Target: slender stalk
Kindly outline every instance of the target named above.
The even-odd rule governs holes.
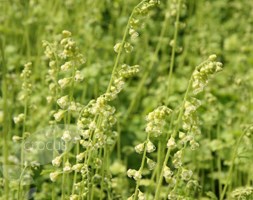
[[[168,148],[166,154],[161,171],[157,185],[157,187],[155,195],[155,200],[159,200],[160,196],[161,184],[162,184],[163,176],[163,172],[168,162],[169,156],[170,158],[171,149]],[[179,129],[180,121],[182,117],[184,109],[184,105],[188,96],[191,87],[192,79],[193,78],[191,78],[188,84],[188,86],[185,94],[183,100],[180,111],[178,117],[176,121],[177,123],[175,129],[173,130],[172,137],[175,137]]]
[[[128,22],[124,32],[123,39],[122,39],[120,48],[115,61],[112,72],[109,84],[107,88],[106,92],[109,92],[111,88],[113,81],[114,76],[116,73],[117,68],[120,60],[120,56],[121,57],[125,42],[126,42],[127,35],[130,27],[130,22],[133,17],[135,13],[137,8],[144,2],[147,0],[144,0],[142,1],[136,6],[134,8],[128,20]]]
[[[140,165],[139,173],[142,174],[145,163],[146,157],[147,143],[149,139],[150,135],[150,131],[147,136],[146,142],[145,143],[144,150],[142,158],[141,167]],[[136,185],[134,195],[134,200],[137,200],[138,198],[138,191],[140,184],[140,179],[138,179]]]
[[[117,156],[118,160],[122,161],[121,160],[121,130],[119,122],[117,122],[117,130],[118,134],[117,147]]]
[[[218,151],[217,160],[217,166],[219,174],[223,174],[222,173],[221,158],[219,153]],[[218,124],[217,127],[217,137],[216,135],[217,139],[220,139],[220,124]],[[219,193],[220,195],[222,192],[222,184],[220,180],[219,181],[218,185]]]
[[[141,80],[138,85],[136,90],[135,95],[130,104],[128,108],[127,112],[125,116],[125,120],[131,114],[134,109],[135,106],[138,101],[139,96],[141,93],[142,88],[143,88],[146,81],[155,63],[156,59],[158,55],[159,50],[161,49],[162,43],[162,38],[164,37],[167,27],[169,23],[169,16],[167,15],[165,15],[161,31],[160,33],[158,42],[155,49],[154,54],[147,68],[147,69],[141,79]]]
[[[2,89],[3,101],[3,111],[4,115],[3,120],[3,151],[4,157],[3,161],[4,165],[3,174],[4,172],[4,177],[5,185],[4,183],[5,199],[8,200],[9,198],[9,175],[7,170],[9,153],[8,149],[9,149],[8,145],[8,141],[9,123],[9,119],[8,110],[9,110],[7,102],[8,96],[7,97],[8,91],[6,78],[7,70],[5,61],[4,50],[4,45],[2,40],[0,40],[1,44],[0,42],[1,58],[2,58],[0,63],[2,70],[2,82],[3,80],[1,91]]]
[[[130,22],[132,19],[135,13],[137,8],[145,2],[147,1],[145,0],[143,0],[136,6],[134,8],[129,18],[128,17],[128,22],[125,29],[123,37],[121,41],[121,45],[119,51],[115,60],[111,75],[111,77],[107,88],[106,93],[109,93],[111,89],[111,87],[113,83],[114,77],[116,73],[123,50],[125,42],[126,42],[127,37],[130,26]],[[95,121],[98,128],[100,127],[102,119],[100,115],[95,117]],[[89,166],[91,155],[91,150],[89,149],[87,149],[88,155],[88,164]],[[93,187],[92,185],[91,191],[91,195],[93,198]],[[92,141],[95,143],[96,141],[96,139]],[[104,181],[103,179],[101,185],[103,185],[103,181]],[[91,138],[89,139],[92,139],[92,135]]]
[[[24,169],[24,142],[25,136],[24,134],[26,130],[26,122],[27,118],[28,106],[28,101],[27,96],[25,100],[24,111],[24,118],[23,125],[22,136],[21,151],[21,171],[25,170]],[[19,180],[18,195],[18,200],[21,199],[22,195],[22,175]],[[23,176],[23,173],[22,174]]]
[[[172,79],[173,70],[175,61],[175,55],[177,44],[178,30],[179,26],[179,22],[181,6],[181,0],[178,0],[177,5],[177,12],[175,26],[173,39],[173,43],[171,55],[170,66],[168,81],[167,89],[166,104],[168,99],[168,98],[170,94],[171,83]]]
[[[157,169],[158,167],[157,174],[157,178],[160,177],[160,173],[162,166],[162,156],[163,152],[162,143],[159,139],[158,146],[158,153],[157,158],[158,156],[157,163]]]
[[[105,171],[109,171],[108,170],[107,166],[108,168],[107,161],[108,149],[106,145],[105,144],[103,155],[104,153],[103,158],[103,163],[101,172],[102,174],[101,190],[99,191],[101,191],[100,194],[100,200],[104,199],[103,198],[103,197],[102,193],[103,195],[104,185]]]
[[[237,156],[239,146],[243,137],[245,133],[243,132],[240,136],[236,143],[232,157],[231,163],[228,174],[225,185],[222,191],[221,195],[220,200],[223,200],[225,196],[227,188],[229,185],[232,178],[232,175],[235,163],[235,160]]]
[[[75,187],[74,187],[76,183],[77,179],[77,173],[75,170],[74,175],[72,186],[72,194],[74,194],[74,191]],[[80,151],[80,147],[78,142],[76,145],[76,155],[78,155]],[[78,163],[77,161],[76,164]]]
[[[210,170],[211,172],[212,175],[214,171],[214,164],[213,157],[210,164],[211,166]],[[211,181],[211,188],[213,192],[215,189],[215,182],[213,178]],[[209,127],[208,130],[208,137],[211,142],[212,137],[211,139],[211,129],[210,131],[211,127]],[[202,190],[202,194],[204,190],[204,189],[203,187]]]

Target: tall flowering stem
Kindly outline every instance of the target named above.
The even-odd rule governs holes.
[[[218,62],[214,61],[216,60],[216,55],[211,55],[208,59],[196,67],[191,77],[186,90],[179,112],[176,122],[176,124],[173,130],[172,134],[172,138],[175,138],[177,136],[180,126],[182,118],[184,123],[183,127],[186,131],[190,131],[195,124],[190,124],[193,122],[195,123],[194,119],[191,119],[192,115],[191,115],[196,109],[199,105],[198,104],[197,106],[198,102],[195,98],[194,102],[196,103],[192,104],[188,101],[187,100],[189,96],[191,88],[192,88],[193,92],[194,95],[199,94],[198,93],[203,91],[204,88],[208,82],[210,76],[222,70],[222,64]],[[155,195],[155,200],[159,200],[160,198],[160,194],[162,182],[163,181],[164,171],[167,165],[171,152],[172,149],[167,146],[169,148],[167,149],[165,157],[160,175],[158,180],[157,187]],[[194,137],[190,142],[191,146],[197,146],[196,142],[194,141]],[[188,122],[187,120],[190,116],[190,120]]]

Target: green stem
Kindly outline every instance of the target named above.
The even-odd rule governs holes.
[[[119,64],[120,58],[122,54],[123,50],[123,47],[126,41],[127,36],[130,26],[130,22],[133,17],[135,13],[137,8],[144,2],[147,0],[143,0],[136,6],[134,8],[128,20],[128,22],[124,32],[123,38],[122,39],[120,48],[115,61],[114,64],[113,69],[112,71],[110,80],[107,88],[106,93],[109,93],[111,89],[112,83],[113,85],[113,80],[117,70],[117,68]],[[99,128],[101,124],[102,119],[100,115],[98,116],[96,116],[94,120],[98,126],[97,127]],[[91,155],[91,150],[89,149],[87,149],[88,155],[88,164],[89,166]],[[93,196],[93,185],[91,191],[91,196]],[[92,136],[89,138],[92,139]],[[92,141],[95,142],[96,142],[96,140]]]
[[[114,76],[116,73],[116,72],[120,59],[124,46],[130,26],[130,22],[134,15],[136,10],[142,3],[146,1],[147,0],[145,0],[141,1],[137,6],[135,6],[128,20],[128,22],[124,32],[123,39],[122,39],[120,48],[115,61],[112,72],[109,84],[107,88],[106,92],[109,92],[111,88],[113,82]]]
[[[192,79],[193,78],[191,78],[188,84],[188,86],[185,94],[184,97],[181,107],[180,112],[176,121],[176,126],[174,130],[173,129],[172,137],[175,137],[179,129],[180,121],[182,117],[184,109],[184,105],[188,96],[191,87]],[[155,195],[155,200],[159,200],[160,196],[161,184],[162,184],[163,176],[163,172],[168,162],[168,160],[170,156],[171,151],[168,147],[166,154],[161,171],[158,183],[157,182],[157,187]]]
[[[181,6],[181,0],[178,0],[177,11],[175,26],[174,34],[173,39],[173,43],[171,55],[170,67],[168,81],[167,89],[166,104],[168,99],[168,98],[170,94],[171,83],[173,71],[175,60],[175,55],[177,44],[178,31],[179,23],[180,14]]]
[[[121,160],[121,131],[120,124],[121,123],[117,122],[117,130],[118,134],[117,147],[117,156],[118,160],[122,161]]]
[[[221,200],[223,200],[225,196],[227,188],[229,185],[232,177],[232,173],[234,168],[235,162],[235,160],[237,156],[237,152],[241,141],[245,133],[244,131],[240,136],[239,139],[238,139],[235,147],[234,150],[231,163],[228,174],[225,185],[222,191],[222,193],[220,199]]]
[[[147,136],[146,142],[144,147],[144,151],[143,153],[141,165],[139,171],[140,174],[142,174],[145,163],[146,158],[147,142],[149,141],[150,133],[150,131]],[[134,200],[137,200],[138,198],[138,191],[140,183],[140,179],[137,180],[135,191],[134,194]]]
[[[176,183],[171,192],[175,191],[177,188],[179,184],[180,180],[179,180],[181,172],[181,169],[183,168],[178,168],[176,175]],[[181,150],[182,152],[182,158],[183,160],[184,153],[185,147],[186,149],[186,143]]]
[[[7,82],[6,78],[7,70],[5,60],[4,51],[3,42],[1,39],[1,47],[0,45],[1,50],[1,54],[2,60],[0,64],[1,64],[2,68],[2,79],[3,81],[2,86],[3,104],[3,111],[4,115],[3,120],[3,140],[4,140],[3,144],[3,148],[4,160],[3,158],[4,166],[3,172],[4,174],[4,183],[5,181],[4,188],[6,200],[10,199],[9,198],[9,175],[7,170],[9,153],[8,141],[9,123],[9,119],[8,110],[9,110],[7,102],[8,100],[7,94],[8,94]]]
[[[28,108],[28,101],[26,96],[26,98],[24,108],[24,118],[23,125],[22,136],[21,151],[21,171],[23,171],[24,167],[24,141],[25,137],[24,133],[25,133],[26,128],[25,124],[26,125],[27,114]],[[22,184],[22,178],[21,176],[19,180],[18,195],[18,200],[20,200],[20,199],[22,196],[22,188],[21,190]]]
[[[218,151],[217,154],[217,163],[218,173],[221,174],[222,174],[222,170],[221,161],[220,153]],[[217,133],[216,137],[219,141],[220,137],[220,125],[218,122],[217,129]],[[222,184],[220,179],[218,184],[219,194],[223,193],[222,192]]]
[[[76,183],[77,179],[77,173],[75,170],[74,175],[72,187],[72,194],[74,194],[74,191],[75,187],[74,187]],[[80,147],[78,142],[76,145],[76,155],[78,155],[80,151]],[[78,163],[76,160],[76,165]]]
[[[162,168],[162,158],[163,150],[161,141],[159,139],[158,146],[158,152],[157,167],[158,167],[157,174],[157,178],[160,177],[160,172]]]
[[[146,81],[154,65],[157,58],[158,53],[161,48],[162,42],[162,38],[164,37],[167,27],[167,26],[169,23],[169,16],[167,15],[165,15],[162,28],[159,36],[159,40],[156,46],[155,51],[150,63],[149,64],[145,73],[142,77],[140,82],[139,83],[136,91],[135,94],[134,98],[133,98],[127,111],[127,113],[125,116],[125,120],[131,114],[134,109],[136,102],[138,102],[138,98],[141,93],[142,88],[143,88]]]
[[[27,166],[25,166],[21,171],[21,173],[19,179],[19,189],[21,188],[22,180],[22,178],[25,172]],[[18,199],[20,199],[22,195],[22,189],[21,191],[19,190],[18,195]]]
[[[105,171],[108,171],[107,164],[107,158],[108,152],[107,147],[105,144],[104,151],[103,159],[102,172],[101,170],[102,176],[101,188],[100,193],[100,200],[104,199],[103,198],[104,182],[105,175]]]

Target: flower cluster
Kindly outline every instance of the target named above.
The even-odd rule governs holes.
[[[165,106],[160,106],[148,114],[146,118],[147,123],[145,131],[147,132],[147,136],[146,141],[135,146],[135,151],[139,154],[143,154],[142,162],[140,167],[138,171],[133,169],[129,169],[127,173],[128,177],[133,178],[137,181],[137,185],[136,188],[135,193],[132,197],[138,194],[138,199],[140,194],[139,187],[140,181],[142,177],[143,170],[145,162],[146,162],[149,170],[154,170],[156,166],[156,162],[146,156],[147,153],[151,153],[155,151],[156,150],[156,146],[151,142],[150,137],[151,136],[157,137],[161,135],[165,132],[164,131],[168,116],[171,114],[172,110]]]
[[[85,59],[83,55],[79,53],[79,49],[74,41],[71,36],[71,32],[64,30],[62,33],[61,41],[52,43],[46,42],[48,41],[43,41],[43,45],[45,48],[45,55],[49,61],[49,67],[48,74],[46,79],[49,85],[49,89],[50,93],[47,98],[48,102],[55,102],[58,97],[60,89],[61,90],[69,87],[73,87],[74,82],[82,82],[83,78],[82,72],[78,70],[78,66],[85,64]]]
[[[126,64],[123,64],[121,67],[120,71],[119,69],[119,75],[123,77],[124,78],[128,78],[132,77],[139,72],[140,68],[140,66],[138,65],[130,66]]]
[[[170,115],[172,111],[172,110],[165,106],[160,106],[150,113],[148,115],[146,118],[147,123],[145,131],[155,137],[157,137],[161,135],[162,134],[166,124],[166,117]]]
[[[233,191],[232,190],[231,197],[232,199],[241,200],[245,200],[249,199],[248,200],[253,198],[253,187],[247,186],[249,187],[244,187],[238,188]]]
[[[207,84],[211,76],[216,73],[221,71],[222,69],[222,63],[216,61],[217,56],[215,55],[210,55],[209,58],[198,66],[196,68],[192,76],[192,83],[193,93],[196,94],[203,91],[204,88]]]
[[[57,111],[53,110],[52,112],[54,120],[50,122],[54,124],[60,122],[64,119],[64,124],[67,125],[65,130],[62,133],[61,139],[67,147],[70,143],[74,145],[81,140],[81,137],[73,134],[69,127],[72,120],[76,118],[76,114],[78,114],[82,108],[80,104],[75,100],[75,83],[82,81],[83,79],[82,73],[78,69],[78,67],[84,64],[85,60],[83,56],[79,51],[79,49],[74,41],[71,36],[71,32],[67,31],[63,31],[62,36],[60,41],[52,44],[44,41],[45,53],[46,57],[49,59],[49,68],[47,77],[47,81],[49,85],[49,89],[50,93],[47,99],[49,103],[54,103],[54,110],[57,106]],[[75,164],[72,164],[72,160],[69,157],[69,153],[67,149],[59,155],[54,154],[54,159],[52,160],[52,164],[55,168],[55,171],[50,174],[50,179],[55,182],[59,175],[62,175],[64,181],[66,179],[65,175],[75,172],[86,171],[82,168],[85,167],[79,163],[80,157]],[[72,200],[75,196],[71,196]]]
[[[150,0],[148,1],[143,1],[135,7],[134,11],[133,9],[133,14],[128,23],[129,23],[128,33],[130,37],[130,40],[133,42],[139,37],[138,28],[142,27],[144,18],[145,18],[153,7],[160,3],[160,1],[156,0]],[[114,51],[117,53],[119,53],[124,49],[126,53],[130,53],[132,52],[134,48],[132,44],[130,42],[122,41],[124,42],[119,42],[114,45]]]
[[[30,77],[31,77],[31,68],[32,64],[33,63],[29,62],[25,64],[24,67],[23,71],[22,71],[21,75],[20,75],[23,81],[22,86],[22,90],[19,100],[23,101],[23,100],[27,99],[31,95],[32,89],[32,85]]]
[[[111,148],[115,144],[118,137],[118,133],[114,130],[114,126],[117,121],[115,114],[116,109],[109,103],[114,100],[121,91],[125,83],[125,78],[128,78],[134,75],[137,71],[136,72],[137,67],[132,67],[123,67],[117,71],[115,76],[113,77],[111,85],[106,93],[101,95],[96,99],[90,101],[87,105],[82,108],[80,115],[78,119],[77,124],[81,132],[80,145],[86,150],[77,155],[76,161],[79,162],[83,160],[87,155],[93,170],[101,168],[102,164],[102,160],[94,158],[97,157],[91,155],[97,155],[100,149],[104,149]],[[108,182],[110,177],[101,177],[103,182]]]
[[[200,134],[200,130],[198,124],[198,118],[196,114],[197,109],[198,109],[201,104],[201,103],[198,99],[194,98],[190,98],[189,100],[185,101],[184,108],[184,113],[182,117],[183,124],[183,128],[186,133],[187,131],[187,134],[183,134],[183,132],[181,132],[180,138],[181,140],[184,144],[188,142],[190,142],[191,147],[192,149],[196,149],[197,146],[198,148],[198,143],[194,141],[195,136],[199,135]]]
[[[197,115],[196,114],[197,109],[199,108],[201,104],[200,100],[199,100],[194,97],[186,98],[186,99],[184,103],[184,112],[182,118],[183,125],[182,127],[187,134],[181,134],[180,138],[184,144],[188,142],[189,142],[192,150],[194,150],[199,147],[199,144],[195,141],[196,136],[200,134],[199,124]],[[210,55],[208,59],[196,67],[192,75],[191,82],[192,80],[192,84],[193,94],[195,95],[203,91],[204,88],[207,84],[211,76],[216,73],[222,70],[222,65],[220,62],[216,62],[216,55]]]
[[[24,65],[24,68],[21,73],[22,85],[21,91],[19,95],[19,99],[20,101],[26,103],[24,104],[28,104],[28,101],[30,96],[32,92],[32,87],[31,78],[31,68],[32,64],[33,63],[29,62]],[[26,119],[26,113],[21,113],[14,117],[13,116],[13,120],[15,124],[19,124],[23,123]],[[27,112],[26,109],[24,109],[24,112]],[[26,107],[27,107],[27,105],[23,105]]]
[[[160,1],[158,0],[148,0],[150,1],[146,1],[140,4],[139,7],[136,8],[136,12],[141,15],[145,15],[143,16],[147,15],[148,12],[156,5],[160,3]]]

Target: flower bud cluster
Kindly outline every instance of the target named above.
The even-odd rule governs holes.
[[[33,63],[29,62],[24,65],[24,68],[20,76],[21,76],[22,80],[22,89],[21,94],[19,100],[23,101],[25,99],[29,98],[30,94],[31,96],[32,89],[32,85],[30,77],[31,77],[31,68],[32,64]]]
[[[189,100],[185,101],[184,108],[184,113],[182,117],[183,124],[183,128],[187,133],[187,135],[182,132],[181,133],[180,137],[181,141],[185,144],[185,143],[190,142],[190,145],[193,150],[196,150],[194,149],[198,148],[198,143],[194,140],[196,136],[200,134],[200,130],[198,124],[199,124],[197,115],[196,114],[197,109],[200,107],[201,103],[198,99],[194,98],[190,98]]]
[[[149,158],[147,158],[147,163],[149,171],[150,170],[154,170],[156,166],[156,162]]]
[[[175,17],[179,11],[180,7],[179,9],[178,1],[176,0],[172,0],[170,4],[169,5],[168,14],[166,15],[173,17]]]
[[[133,169],[129,169],[127,172],[127,176],[130,178],[134,178],[136,181],[141,179],[142,177],[141,172]]]
[[[76,158],[77,162],[82,162],[82,161],[89,151],[92,151],[95,155],[99,149],[103,148],[106,146],[113,146],[116,141],[118,136],[117,132],[113,131],[113,127],[116,122],[115,112],[115,108],[109,105],[109,103],[111,100],[111,95],[102,95],[95,100],[91,100],[88,105],[83,108],[81,112],[78,120],[77,125],[81,131],[81,139],[79,142],[80,144],[86,151],[80,153]],[[90,160],[93,164],[93,169],[97,169],[101,168],[102,164],[102,160],[93,158]]]
[[[78,66],[79,66],[85,63],[85,59],[83,55],[79,53],[79,49],[74,41],[71,36],[72,34],[71,32],[64,30],[62,33],[62,39],[60,42],[60,46],[61,52],[58,53],[59,58],[61,58],[64,62],[60,67],[61,71],[66,73],[71,70],[71,76],[69,77],[63,77],[65,78],[59,80],[58,83],[60,87],[64,89],[65,88],[73,83],[73,81],[79,82],[83,80],[83,76],[79,70],[77,70]]]
[[[167,166],[166,165],[163,171],[163,176],[165,179],[167,183],[171,183],[175,181],[172,180],[174,179],[173,174],[174,174],[172,170]]]
[[[107,93],[105,94],[106,98],[109,98],[107,99],[111,101],[115,99],[116,99],[117,95],[121,92],[125,84],[124,78],[121,76],[116,76],[113,81],[113,84],[111,85],[109,93]]]
[[[79,53],[79,49],[74,41],[71,36],[71,32],[64,30],[62,33],[62,38],[60,42],[50,43],[46,41],[43,41],[43,45],[45,48],[45,54],[49,61],[49,67],[48,74],[46,79],[49,85],[49,89],[50,93],[47,99],[49,103],[54,101],[57,97],[56,94],[60,92],[57,91],[73,86],[74,82],[82,82],[83,78],[82,72],[78,70],[78,66],[79,66],[85,63],[85,59],[83,55]],[[59,77],[63,77],[60,80]]]
[[[146,118],[147,123],[145,131],[148,133],[149,133],[155,137],[156,137],[160,136],[163,132],[164,128],[166,124],[166,120],[169,115],[171,114],[172,110],[165,106],[160,106],[150,113],[148,115]]]
[[[175,139],[172,137],[168,140],[167,145],[168,150],[169,149],[173,149],[177,147],[177,145]]]
[[[49,87],[49,95],[47,99],[49,103],[56,102],[60,108],[58,111],[53,111],[54,120],[59,123],[64,117],[65,113],[68,112],[74,113],[80,111],[81,107],[79,103],[75,102],[73,96],[74,92],[74,86],[75,82],[79,82],[83,80],[83,75],[78,69],[79,66],[85,63],[85,60],[82,54],[80,53],[78,48],[71,36],[71,32],[65,30],[62,33],[62,37],[60,42],[50,43],[46,41],[43,42],[43,46],[45,47],[45,54],[49,61],[49,68],[46,80],[47,80]],[[63,89],[71,87],[71,91],[68,95],[64,94],[65,90]],[[62,96],[59,95],[62,90]]]
[[[111,100],[110,95],[102,95],[95,100],[91,100],[87,106],[83,109],[82,114],[79,120],[78,125],[83,129],[89,129],[94,130],[97,128],[96,124],[93,120],[93,118],[97,115],[103,116],[106,119],[102,119],[105,120],[101,123],[102,125],[100,126],[104,129],[108,129],[107,128],[112,126],[116,123],[116,119],[114,116],[115,110],[116,112],[115,108],[109,105],[108,102]]]
[[[182,150],[179,150],[174,154],[172,162],[175,168],[180,168],[182,165]]]
[[[49,60],[49,68],[47,77],[47,81],[49,85],[49,89],[50,93],[47,99],[51,102],[56,102],[59,108],[55,111],[52,111],[54,119],[53,123],[56,123],[66,119],[65,123],[69,123],[74,116],[82,109],[81,105],[75,101],[74,95],[75,87],[75,83],[83,80],[82,73],[78,69],[79,66],[85,63],[85,60],[82,54],[79,53],[79,49],[74,41],[71,37],[72,34],[68,31],[63,31],[61,41],[56,43],[52,44],[48,42],[44,42],[46,56]],[[52,165],[56,168],[60,168],[50,174],[51,181],[55,181],[59,174],[63,174],[63,176],[70,173],[76,172],[80,172],[82,175],[85,170],[83,165],[78,162],[83,159],[84,155],[79,154],[75,164],[72,164],[69,159],[69,154],[67,151],[55,157],[52,161]],[[70,130],[64,130],[61,138],[65,143],[66,145],[70,143],[74,144],[82,140],[81,136],[73,136]],[[75,197],[75,193],[71,197],[73,200]],[[66,87],[69,90],[65,90]]]
[[[135,147],[135,151],[140,154],[143,154],[141,167],[138,171],[130,169],[128,170],[127,174],[131,179],[132,177],[137,181],[140,181],[141,177],[142,172],[143,174],[144,161],[145,163],[145,160],[149,170],[154,170],[156,166],[156,162],[146,156],[147,153],[151,153],[155,151],[156,150],[156,146],[154,145],[150,139],[150,136],[158,137],[159,136],[163,133],[167,120],[166,120],[170,114],[171,114],[172,110],[165,106],[160,106],[153,111],[148,114],[146,118],[147,124],[145,131],[147,132],[147,138],[145,142],[139,144]],[[139,187],[138,182],[137,182],[137,186],[135,192],[138,191]]]
[[[144,14],[144,16],[147,15],[148,12],[155,6],[161,2],[158,0],[148,0],[150,1],[146,1],[139,5],[140,6],[136,8],[136,12],[141,15],[143,16]]]
[[[129,42],[125,42],[123,46],[122,43],[116,43],[114,46],[114,51],[117,53],[119,53],[123,47],[123,49],[124,49],[126,53],[131,53],[133,51],[133,47]]]
[[[118,70],[113,78],[112,84],[110,87],[110,88],[109,92],[108,92],[103,95],[104,97],[107,101],[111,101],[115,99],[116,99],[117,95],[121,92],[125,84],[125,79],[133,77],[133,76],[139,72],[139,65],[130,66],[126,64],[123,64],[119,70]]]
[[[128,78],[132,77],[140,71],[140,66],[138,65],[130,66],[126,64],[124,64],[120,67],[122,68],[119,70],[119,75],[123,77],[124,78]]]
[[[174,193],[175,192],[171,192],[168,196],[168,200],[185,200],[185,197]]]
[[[146,199],[145,194],[138,189],[138,198],[136,199],[141,200],[145,200]],[[133,195],[128,198],[126,199],[129,200],[134,200],[134,198],[135,200],[134,195]]]
[[[59,57],[63,59],[72,58],[76,58],[78,62],[82,63],[86,62],[85,61],[83,57],[79,52],[79,48],[77,47],[76,43],[72,38],[72,33],[69,31],[65,30],[63,31],[62,32],[62,38],[60,42],[61,47],[63,47],[63,49],[61,53],[60,51]]]
[[[56,43],[54,43],[52,44],[47,41],[43,40],[45,41],[42,41],[42,44],[44,48],[45,48],[44,53],[47,59],[52,60],[56,59],[55,58],[55,54],[57,47],[56,48]],[[51,67],[54,63],[51,63],[49,66]]]
[[[253,188],[252,186],[248,186],[246,187],[242,187],[236,188],[233,192],[232,190],[231,197],[233,199],[251,199],[253,195]]]
[[[55,182],[56,181],[58,177],[61,173],[60,171],[54,171],[56,172],[51,172],[49,176],[50,176],[50,180],[53,182]]]
[[[191,178],[193,174],[194,173],[190,170],[185,169],[183,168],[181,172],[181,176],[182,180],[187,181],[189,181]]]
[[[25,115],[22,113],[17,116],[13,118],[15,124],[19,124],[23,122],[25,118]]]
[[[203,91],[204,88],[207,84],[211,76],[216,73],[221,71],[222,69],[222,63],[216,61],[217,56],[215,55],[210,55],[208,59],[198,66],[196,68],[192,76],[192,81],[193,93],[196,94],[197,94]]]

